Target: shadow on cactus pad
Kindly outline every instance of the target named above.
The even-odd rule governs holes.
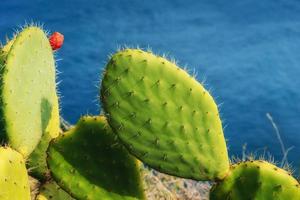
[[[30,155],[28,159],[28,165],[31,169],[30,174],[35,177],[42,181],[49,179],[49,173],[50,173],[48,169],[46,160],[47,156],[46,152],[50,142],[53,138],[57,136],[56,134],[52,135],[54,134],[52,133],[57,133],[57,131],[50,130],[57,127],[53,125],[53,119],[57,120],[57,118],[53,118],[50,116],[54,113],[51,112],[57,112],[57,110],[53,109],[51,104],[46,98],[42,98],[41,105],[40,104],[41,120],[41,124],[42,134],[43,132],[41,139],[39,143],[35,149]],[[57,122],[54,123],[58,123],[58,120]]]

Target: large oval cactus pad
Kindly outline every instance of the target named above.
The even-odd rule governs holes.
[[[279,168],[274,165],[267,162],[259,160],[260,161],[249,161],[236,164],[231,166],[231,170],[226,178],[220,182],[215,185],[212,189],[210,195],[210,200],[244,200],[248,199],[255,200],[296,200],[300,199],[300,186],[297,180],[290,175],[289,172]]]
[[[101,89],[101,98],[104,109],[108,117],[110,125],[131,153],[150,166],[158,170],[172,175],[199,180],[211,180],[223,178],[229,169],[229,164],[226,146],[221,123],[217,106],[209,93],[204,89],[202,85],[198,82],[185,71],[166,59],[138,49],[125,49],[112,56],[104,72],[104,76]]]
[[[30,192],[29,181],[25,165],[25,161],[21,154],[7,147],[0,147],[0,200],[30,200]]]
[[[99,117],[85,117],[81,118],[75,127],[53,141],[50,145],[48,151],[48,165],[55,180],[63,189],[77,199],[105,200],[116,200],[120,199],[125,200],[144,199],[144,194],[140,177],[138,162],[135,158],[130,155],[124,147],[119,144],[103,116]]]
[[[58,108],[58,99],[56,94],[55,71],[55,64],[52,50],[44,31],[37,27],[27,27],[20,32],[13,40],[9,42],[2,52],[2,61],[1,80],[1,92],[0,96],[1,100],[1,132],[0,137],[12,147],[17,150],[25,156],[28,156],[35,148],[38,144],[43,134],[50,129],[54,131],[50,134],[57,135],[59,128],[59,120],[58,111],[53,111]]]

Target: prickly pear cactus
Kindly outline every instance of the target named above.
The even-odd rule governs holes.
[[[44,134],[50,134],[52,137],[58,135],[59,127],[58,104],[58,99],[56,94],[55,71],[55,65],[52,50],[44,31],[37,27],[28,27],[23,29],[20,33],[1,50],[1,77],[0,82],[1,86],[0,95],[0,101],[1,105],[0,116],[1,119],[0,124],[0,139],[21,153],[26,157],[35,149]],[[51,133],[46,131],[51,130]]]
[[[113,129],[130,152],[146,163],[150,166],[162,172],[177,176],[199,180],[206,180],[223,179],[229,168],[229,164],[226,146],[223,134],[221,122],[217,106],[211,96],[205,88],[185,71],[181,69],[175,64],[163,58],[141,50],[135,49],[125,49],[112,56],[104,72],[101,91],[101,99],[110,124]]]
[[[3,200],[30,200],[30,190],[28,177],[27,172],[25,165],[25,162],[22,155],[8,147],[0,147],[0,199]]]
[[[229,173],[225,179],[214,186],[211,191],[210,198],[212,200],[244,200],[248,199],[255,200],[293,200],[300,199],[300,186],[297,180],[291,176],[288,172],[275,166],[274,165],[264,161],[248,161],[233,165]]]
[[[144,199],[142,184],[140,178],[138,161],[129,154],[124,147],[119,144],[103,116],[98,117],[84,117],[80,119],[75,128],[71,129],[63,135],[55,139],[50,145],[48,151],[48,165],[54,178],[59,185],[76,199],[107,200],[116,200],[120,199],[125,200]]]
[[[52,182],[45,183],[45,184],[41,186],[40,192],[36,199],[37,200],[76,200],[72,197],[55,183],[54,181],[50,181]]]

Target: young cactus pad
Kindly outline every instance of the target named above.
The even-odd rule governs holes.
[[[0,96],[1,109],[0,114],[1,119],[0,124],[0,140],[6,142],[12,147],[21,153],[26,157],[35,149],[46,130],[52,130],[51,135],[57,135],[59,130],[58,99],[56,94],[55,71],[55,64],[51,47],[44,31],[37,27],[27,27],[20,32],[7,46],[2,49],[1,54],[2,63],[0,81],[1,85]]]
[[[52,182],[45,183],[45,184],[41,186],[39,195],[37,196],[36,200],[76,200],[72,197],[55,183],[54,181],[50,181]]]
[[[53,141],[50,145],[48,151],[48,165],[55,180],[63,189],[77,199],[104,200],[119,200],[117,199],[127,200],[144,199],[144,195],[141,181],[138,161],[128,153],[126,149],[119,144],[103,116],[98,117],[85,117],[81,118],[75,127]]]
[[[25,165],[25,162],[21,154],[7,147],[0,147],[0,200],[30,200],[30,190],[28,177],[27,172]]]
[[[264,161],[248,161],[233,165],[227,177],[212,188],[210,196],[210,200],[245,200],[249,199],[254,200],[296,200],[300,199],[300,187],[298,181],[294,178],[286,171],[275,166],[274,165]]]
[[[222,179],[229,169],[229,165],[228,156],[221,123],[217,106],[211,96],[199,82],[198,82],[185,71],[166,59],[138,49],[125,49],[112,56],[104,72],[101,91],[101,100],[111,126],[131,153],[150,166],[162,172],[177,176],[199,180],[207,180]]]

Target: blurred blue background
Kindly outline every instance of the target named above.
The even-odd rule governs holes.
[[[266,113],[270,112],[278,126],[281,133],[283,141],[287,147],[294,146],[289,155],[289,160],[297,169],[300,164],[300,25],[300,2],[295,0],[286,1],[282,0],[208,1],[171,0],[167,1],[119,0],[110,1],[92,0],[87,1],[71,0],[30,0],[0,0],[0,41],[5,42],[5,36],[11,36],[18,25],[23,25],[25,20],[43,23],[48,31],[59,31],[65,35],[65,44],[58,53],[58,70],[62,72],[57,79],[63,82],[58,86],[62,95],[61,102],[61,114],[67,120],[73,123],[83,114],[98,114],[100,110],[97,97],[100,74],[107,60],[107,56],[112,53],[121,45],[138,46],[146,49],[149,45],[157,54],[166,53],[176,58],[181,66],[187,64],[188,68],[197,72],[199,81],[206,80],[206,87],[210,89],[218,104],[223,104],[220,108],[231,155],[241,156],[243,144],[247,143],[247,150],[262,154],[264,149],[274,155],[277,160],[281,160],[282,154],[271,124],[266,117]]]

